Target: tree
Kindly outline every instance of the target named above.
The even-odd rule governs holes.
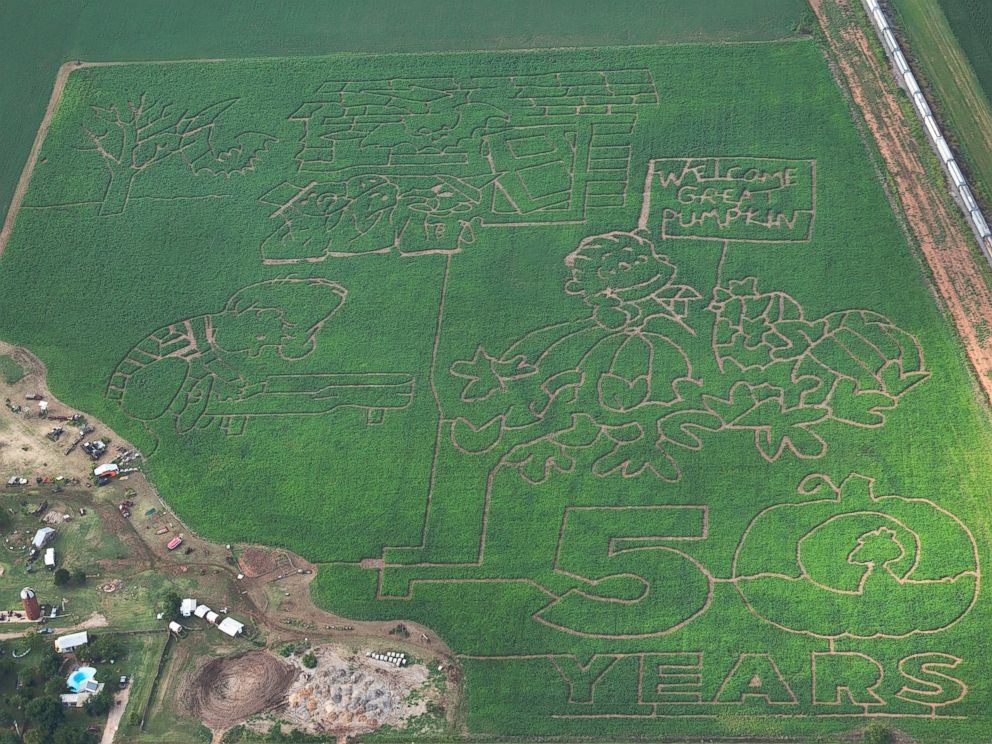
[[[17,687],[20,689],[26,688],[34,685],[34,674],[29,668],[24,668],[18,673],[17,682]]]
[[[94,744],[97,740],[95,735],[81,729],[68,724],[62,724],[56,729],[52,738],[52,744]]]
[[[25,707],[25,713],[36,729],[50,736],[55,729],[64,721],[65,714],[59,698],[44,696],[31,700]]]
[[[57,675],[64,659],[51,647],[46,647],[40,651],[41,656],[37,657],[36,668],[39,674],[45,677],[49,677]]]
[[[317,660],[313,652],[308,652],[301,657],[301,661],[304,666],[311,669],[317,667]]]
[[[157,604],[158,611],[163,613],[163,618],[168,621],[178,621],[180,617],[181,597],[173,590],[168,590],[161,595]]]
[[[195,113],[177,107],[171,102],[155,99],[143,94],[136,99],[113,103],[105,107],[91,106],[92,121],[83,127],[86,143],[81,149],[93,150],[100,155],[110,177],[100,209],[100,215],[120,214],[125,209],[134,180],[142,172],[153,165],[178,155],[182,156],[191,172],[195,174],[202,170],[228,175],[251,168],[257,157],[275,138],[265,134],[246,132],[238,136],[231,147],[216,149],[211,142],[211,133],[216,120],[239,99],[234,98],[216,102]]]
[[[97,694],[87,699],[84,705],[86,712],[93,716],[102,716],[107,714],[110,710],[113,704],[113,696],[108,688],[105,688]]]
[[[81,586],[85,584],[87,576],[85,571],[81,568],[77,568],[72,571],[71,580],[74,585]]]
[[[45,744],[45,736],[41,731],[36,728],[27,731],[23,736],[23,744]]]
[[[866,728],[863,735],[863,742],[866,744],[889,744],[892,740],[892,733],[890,729],[874,720]]]
[[[53,580],[55,585],[60,587],[65,586],[70,582],[71,578],[69,571],[63,568],[59,568],[54,571]]]
[[[126,648],[124,644],[118,637],[108,634],[93,636],[88,644],[79,647],[74,651],[78,660],[85,662],[96,662],[123,658],[126,654]]]

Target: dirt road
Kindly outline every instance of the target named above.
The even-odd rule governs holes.
[[[964,344],[967,355],[987,399],[992,403],[992,339],[985,328],[992,309],[992,295],[972,237],[948,205],[946,193],[931,182],[925,168],[920,144],[914,136],[895,92],[895,86],[889,71],[877,58],[857,15],[860,10],[857,0],[808,0],[823,30],[834,63],[879,148],[885,170],[892,175],[898,198],[912,234],[918,244],[932,275],[938,293],[950,315]]]
[[[67,62],[60,67],[57,74],[50,99],[30,152],[28,160],[15,188],[12,200],[3,225],[0,229],[0,255],[2,255],[12,229],[16,215],[26,193],[30,178],[35,166],[39,152],[48,130],[53,115],[66,81],[71,71],[79,67],[76,63]]]
[[[113,740],[128,704],[131,687],[129,686],[115,694],[114,699],[114,703],[109,712],[101,740],[101,744],[112,744]]]
[[[80,630],[107,627],[108,623],[107,618],[98,613],[93,613],[89,618],[73,626],[58,629],[57,633],[61,635],[75,632]],[[38,627],[33,625],[26,629],[13,632],[6,632],[0,633],[0,641],[14,639],[23,637],[35,631]]]

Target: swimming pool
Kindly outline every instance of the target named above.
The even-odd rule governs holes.
[[[73,692],[80,692],[85,682],[95,677],[96,670],[92,667],[80,667],[71,673],[67,679],[67,687]]]

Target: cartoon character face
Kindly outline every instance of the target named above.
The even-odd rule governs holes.
[[[403,195],[404,200],[408,205],[409,209],[437,219],[470,212],[477,207],[483,198],[481,190],[465,180],[452,176],[441,175],[436,178],[427,180],[407,190]]]
[[[382,213],[392,210],[397,204],[399,191],[396,185],[384,177],[372,175],[352,178],[347,183],[347,209],[360,231],[365,226],[376,221]]]
[[[576,250],[566,257],[565,262],[572,275],[566,286],[566,291],[571,294],[580,294],[588,299],[597,296],[616,297],[625,302],[635,302],[649,297],[655,292],[668,284],[675,274],[675,267],[663,256],[656,254],[653,243],[637,233],[612,232],[583,239]]]
[[[326,279],[287,277],[261,282],[244,288],[231,297],[223,312],[210,316],[213,342],[221,350],[257,356],[270,347],[286,360],[303,358],[315,348],[315,336],[322,326],[343,305],[347,292],[341,285]]]
[[[659,305],[665,301],[663,295],[675,276],[676,268],[667,258],[656,253],[654,246],[643,234],[617,231],[584,238],[576,250],[566,257],[565,264],[571,272],[571,278],[566,282],[565,291],[569,294],[582,296],[585,302],[594,308],[594,319],[601,325],[610,329],[618,329],[642,319],[644,315],[639,303],[646,301]]]
[[[213,318],[214,341],[218,347],[230,352],[243,352],[252,357],[257,356],[267,347],[280,347],[284,340],[291,338],[291,327],[284,317],[283,310],[276,308],[250,307],[244,310],[221,314]]]

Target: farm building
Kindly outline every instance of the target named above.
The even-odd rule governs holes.
[[[61,636],[55,639],[55,647],[58,652],[62,653],[70,651],[76,647],[84,645],[88,643],[88,635],[86,631],[82,631],[77,633]]]
[[[45,552],[44,560],[44,564],[48,570],[55,570],[56,561],[55,552],[54,548],[47,548]]]
[[[243,632],[244,625],[230,617],[226,617],[217,626],[219,630],[232,637],[235,637]]]
[[[209,611],[204,618],[211,624],[216,625],[219,618],[219,614],[213,611]]]
[[[55,537],[55,530],[50,527],[43,527],[37,531],[32,541],[32,545],[35,549],[40,550],[46,546]]]
[[[178,635],[182,632],[183,626],[178,623],[174,621],[170,621],[168,625],[169,631]]]
[[[182,617],[190,617],[194,612],[198,604],[195,598],[187,598],[182,600],[180,608],[180,613]]]
[[[21,590],[20,596],[22,601],[22,605],[26,615],[29,620],[38,620],[41,616],[41,611],[39,602],[35,590],[29,587],[26,587]]]
[[[200,604],[195,608],[193,612],[194,616],[201,619],[205,617],[212,610],[204,604]]]

